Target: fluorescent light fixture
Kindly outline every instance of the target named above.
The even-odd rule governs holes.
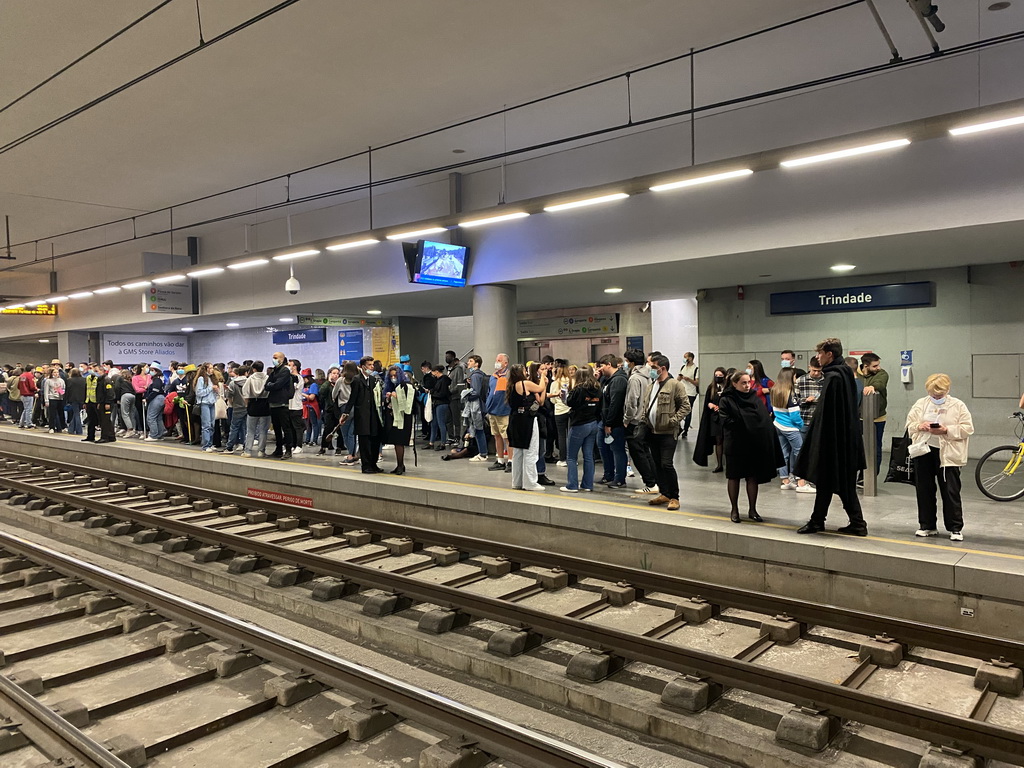
[[[283,318],[279,318],[279,322],[286,323],[294,323],[296,318],[284,317]]]
[[[221,273],[226,270],[222,267],[212,267],[189,272],[186,275],[191,278],[197,278]]]
[[[461,222],[458,225],[459,227],[468,228],[483,226],[495,223],[528,217],[530,214],[523,211],[519,211],[485,218],[477,219]]]
[[[110,286],[108,287],[100,288],[95,290],[94,293],[100,295],[109,294],[121,291],[121,288],[117,286]]]
[[[228,322],[230,323],[226,323],[226,327],[233,328],[238,328],[240,324],[236,322]]]
[[[73,299],[77,299],[90,297],[94,295],[92,291],[82,291],[69,294],[69,298]]]
[[[423,235],[435,234],[447,231],[445,227],[432,227],[426,229],[402,232],[392,234],[385,236],[389,240],[401,240],[413,238]]]
[[[382,313],[381,310],[373,309],[371,310],[367,310],[367,314],[370,315],[379,315]]]
[[[164,276],[152,279],[154,284],[164,284],[184,281],[187,277],[183,274],[176,274],[174,275]]]
[[[46,339],[38,339],[39,343],[47,344],[52,342],[49,341],[51,340]]]
[[[194,327],[184,327],[180,329],[184,332],[189,332],[194,331]]]
[[[651,191],[659,192],[672,190],[746,176],[753,173],[752,169],[740,169],[732,171],[681,180],[679,181],[660,184],[650,187]]]
[[[610,294],[616,294],[621,293],[624,289],[617,287],[605,288],[603,292]]]
[[[345,250],[369,245],[379,243],[380,239],[371,238],[344,243],[340,243],[326,246],[326,249],[333,252]]]
[[[784,167],[797,167],[827,161],[877,152],[909,145],[911,141],[904,138],[827,153],[783,161],[779,164]]]
[[[853,270],[856,268],[855,265],[847,264],[836,264],[829,268],[835,272],[848,272]]]
[[[121,286],[124,290],[129,290],[146,287],[150,285],[152,281],[146,280],[142,280],[128,283]]]
[[[1024,125],[1024,115],[993,121],[954,128],[949,130],[949,133],[954,136],[969,134],[1013,126]]]
[[[234,270],[245,269],[269,263],[269,260],[264,258],[257,258],[228,265],[228,268]]]
[[[626,193],[615,193],[611,194],[553,205],[547,206],[543,209],[547,212],[554,212],[610,202],[627,198],[629,195]]]
[[[306,249],[277,255],[271,258],[282,261],[295,259],[310,256],[321,254],[318,249]]]
[[[54,304],[63,302],[69,300],[70,296],[63,295],[61,296],[56,296],[50,297],[45,300],[45,303],[50,304]]]

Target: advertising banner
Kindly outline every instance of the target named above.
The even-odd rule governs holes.
[[[146,364],[157,361],[165,365],[172,360],[184,361],[189,359],[188,348],[188,337],[183,335],[159,334],[105,334],[101,334],[101,360],[111,360],[117,365],[141,363]]]

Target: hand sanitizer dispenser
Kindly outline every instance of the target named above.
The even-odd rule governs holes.
[[[900,379],[901,383],[906,384],[913,384],[912,373],[912,365],[901,365],[900,370]]]

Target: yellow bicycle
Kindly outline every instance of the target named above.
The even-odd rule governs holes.
[[[996,501],[1011,501],[1024,496],[1024,424],[1024,412],[1018,411],[1010,417],[1018,420],[1016,431],[1018,442],[1017,446],[1009,445],[996,447],[989,451],[979,460],[975,473],[977,485],[984,495]]]

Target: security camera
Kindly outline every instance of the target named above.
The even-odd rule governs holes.
[[[645,313],[649,311],[651,306],[651,304],[649,301],[640,306],[639,310],[641,313]]]
[[[292,275],[285,283],[285,289],[289,294],[294,295],[298,294],[300,290],[300,284],[298,280]]]

